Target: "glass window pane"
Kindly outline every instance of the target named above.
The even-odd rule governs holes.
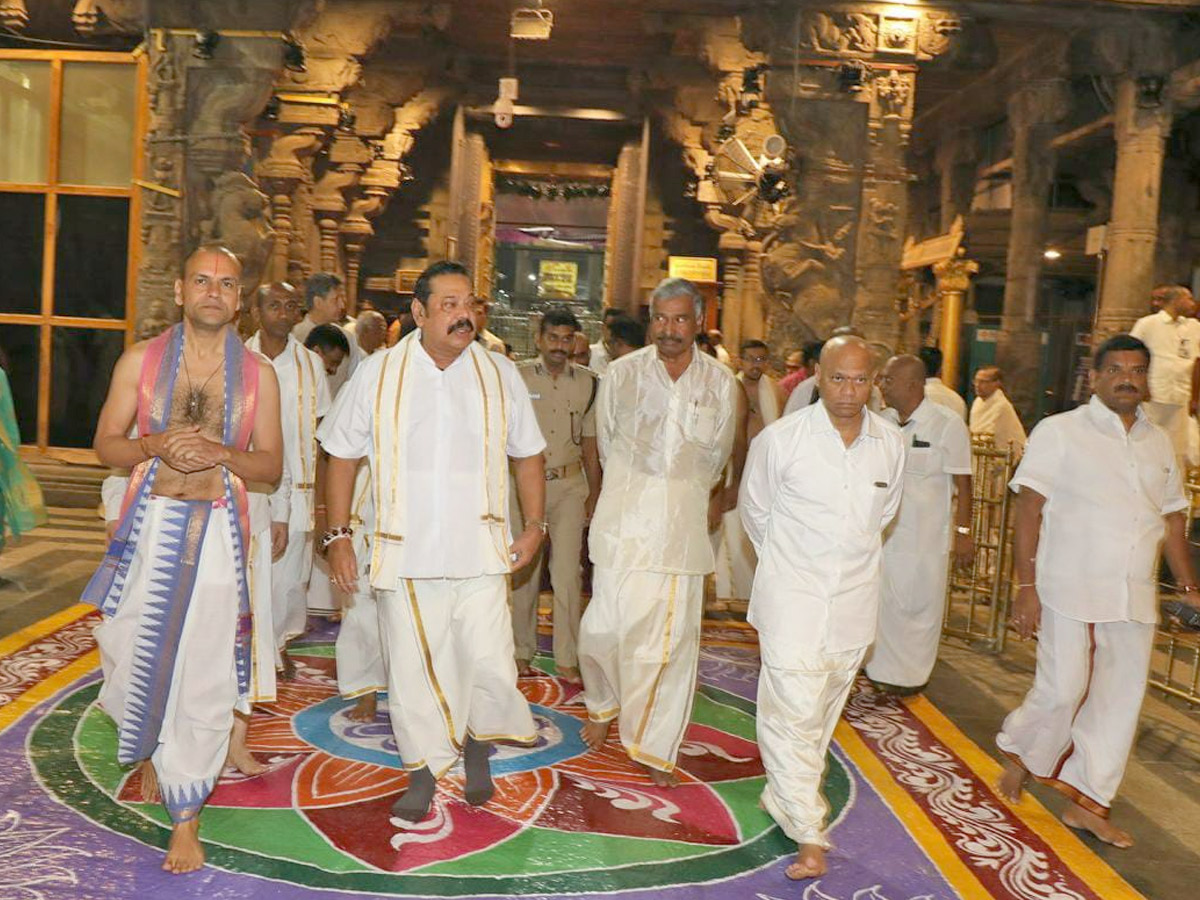
[[[128,198],[96,197],[59,195],[55,265],[54,310],[56,315],[119,319],[125,318],[129,204]]]
[[[124,348],[124,333],[120,331],[67,328],[54,328],[52,338],[52,364],[49,434],[50,446],[73,448],[89,448],[92,444],[95,427],[113,369]]]
[[[50,63],[18,60],[0,60],[0,135],[4,136],[0,143],[0,182],[23,183],[45,183],[48,179],[48,138],[50,95]]]
[[[58,181],[68,184],[107,185],[128,186],[132,176],[137,66],[109,63],[66,62],[63,72],[61,155]]]
[[[0,312],[35,314],[41,312],[41,291],[45,211],[45,196],[41,194],[0,193],[0,229],[3,233],[0,250]],[[0,155],[3,151],[4,141],[0,139]]]
[[[23,443],[30,444],[36,443],[37,431],[36,427],[38,396],[39,335],[40,327],[0,323],[0,362],[5,368],[11,388],[17,421]]]

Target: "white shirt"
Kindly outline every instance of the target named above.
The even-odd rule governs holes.
[[[903,479],[903,493],[900,508],[886,535],[885,555],[910,554],[926,568],[946,569],[946,554],[950,548],[949,538],[954,475],[972,475],[970,436],[964,421],[949,409],[935,403],[927,396],[904,424],[899,424],[899,413],[890,407],[881,414],[899,427],[903,437],[906,456]],[[924,576],[931,572],[908,573],[917,577],[912,580],[917,584],[933,580]]]
[[[315,482],[316,456],[315,434],[318,421],[328,413],[331,401],[328,383],[320,356],[289,335],[285,348],[278,356],[270,360],[279,384],[281,429],[283,438],[284,466],[289,475],[288,483],[281,483],[276,493],[286,490],[292,494],[290,506],[290,531],[309,532],[312,510],[312,486]],[[248,349],[262,354],[260,331],[246,341]]]
[[[925,395],[926,399],[949,409],[955,413],[965,422],[967,418],[967,407],[963,397],[943,383],[939,377],[926,378],[925,387]]]
[[[1023,459],[1010,485],[1014,491],[1027,487],[1045,497],[1036,562],[1036,583],[1041,602],[1065,617],[1084,622],[1128,621],[1157,622],[1156,582],[1158,549],[1166,531],[1163,516],[1187,508],[1170,438],[1138,410],[1135,424],[1127,434],[1119,417],[1094,395],[1087,405],[1044,419],[1033,431]]]
[[[1013,406],[1001,388],[997,388],[987,400],[977,396],[974,400],[971,408],[969,430],[972,435],[991,436],[997,449],[1003,450],[1011,446],[1015,456],[1019,457],[1024,451],[1026,440],[1026,432]]]
[[[603,375],[606,371],[611,361],[608,354],[607,349],[602,340],[590,345],[590,358],[588,367],[598,375]]]
[[[691,362],[678,380],[672,381],[654,346],[648,346],[612,362],[600,383],[596,405],[597,440],[605,471],[601,492],[590,528],[589,548],[592,561],[600,567],[681,574],[704,574],[714,571],[715,561],[706,523],[710,490],[720,479],[734,442],[738,385],[732,374],[714,358],[693,349]]]
[[[1195,360],[1200,354],[1200,322],[1193,318],[1181,316],[1173,319],[1166,311],[1161,310],[1138,320],[1130,331],[1131,335],[1142,340],[1150,350],[1151,357],[1149,375],[1150,400],[1160,403],[1186,405],[1190,400],[1192,371]]]
[[[776,668],[792,668],[799,655],[839,652],[868,646],[874,639],[881,587],[880,568],[882,533],[900,506],[905,453],[901,431],[880,416],[865,410],[860,436],[847,448],[821,402],[772,423],[752,442],[742,482],[739,505],[745,530],[758,552],[759,562],[752,589],[748,620],[759,630],[764,662]]]
[[[465,578],[507,573],[506,561],[479,552],[474,543],[460,540],[461,535],[478,531],[484,475],[482,394],[469,355],[464,353],[442,371],[418,342],[405,376],[409,381],[403,396],[417,406],[408,413],[409,428],[407,470],[406,519],[413,526],[400,546],[399,576],[403,578]],[[367,357],[336,399],[317,436],[327,453],[340,458],[368,458],[373,471],[378,471],[373,457],[374,404],[384,360],[400,346]],[[539,455],[545,446],[525,384],[513,362],[493,353],[505,394],[508,427],[506,447],[509,457],[522,458]]]
[[[337,326],[347,340],[349,350],[334,374],[327,376],[329,392],[335,398],[342,387],[353,374],[359,363],[366,358],[366,354],[359,345],[354,334],[340,323],[328,323]],[[302,345],[317,324],[311,318],[310,313],[306,313],[303,319],[293,327],[292,334]]]

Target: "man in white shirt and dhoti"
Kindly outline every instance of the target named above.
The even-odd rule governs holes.
[[[288,642],[306,630],[308,585],[313,561],[313,534],[319,511],[315,499],[318,459],[316,431],[330,404],[328,383],[320,356],[295,339],[290,327],[301,301],[295,289],[287,283],[272,283],[259,288],[255,305],[260,329],[246,341],[246,347],[270,359],[280,386],[282,431],[284,443],[284,465],[289,477],[277,490],[287,492],[288,518],[281,529],[273,527],[275,558],[271,571],[273,635],[281,657],[285,677],[291,677],[293,668],[285,650]]]
[[[1200,323],[1195,319],[1196,305],[1189,288],[1167,285],[1154,289],[1153,299],[1160,304],[1158,311],[1137,321],[1129,333],[1146,343],[1150,352],[1149,395],[1145,402],[1145,411],[1150,421],[1166,431],[1172,442],[1180,472],[1185,474],[1191,419],[1196,415],[1198,380],[1194,377],[1200,352]]]
[[[883,590],[877,634],[866,669],[868,677],[882,690],[899,694],[918,693],[928,681],[936,661],[944,614],[951,549],[957,566],[969,565],[973,552],[971,525],[971,445],[966,423],[954,411],[927,398],[925,364],[915,356],[901,355],[891,358],[882,372],[881,388],[887,406],[882,415],[901,429],[906,455],[900,511],[885,533],[883,549]]]
[[[875,636],[881,589],[881,534],[900,506],[904,458],[903,436],[895,426],[865,408],[874,381],[874,357],[862,338],[844,336],[825,343],[817,368],[821,401],[784,417],[763,431],[750,448],[740,499],[743,523],[760,557],[747,620],[759,630],[762,663],[758,687],[757,731],[767,782],[761,798],[764,808],[799,847],[798,859],[785,872],[793,880],[817,877],[827,870],[824,854],[829,845],[825,832],[828,805],[820,791],[828,746],[862,660]]]
[[[322,539],[334,585],[345,592],[357,592],[359,573],[350,523],[358,461],[365,456],[371,467],[375,524],[371,537],[370,584],[375,588],[388,672],[388,712],[409,786],[391,809],[396,817],[417,822],[429,812],[438,780],[463,757],[466,802],[479,806],[491,799],[490,740],[533,741],[537,734],[528,704],[518,688],[508,596],[508,574],[530,563],[545,535],[543,441],[525,384],[513,363],[475,341],[480,310],[468,272],[459,263],[437,262],[424,271],[414,287],[413,312],[419,329],[390,349],[365,359],[319,429],[318,437],[329,457],[326,494],[329,529]],[[507,523],[509,458],[526,520],[524,530],[514,541]]]
[[[996,742],[1010,760],[998,785],[1003,796],[1016,803],[1028,775],[1055,788],[1071,800],[1061,819],[1118,847],[1131,847],[1133,838],[1109,820],[1110,807],[1123,776],[1144,696],[1158,615],[1156,590],[1159,546],[1181,590],[1191,598],[1198,592],[1185,532],[1187,504],[1169,436],[1151,422],[1143,406],[1152,356],[1145,343],[1129,335],[1116,335],[1097,348],[1090,377],[1092,397],[1085,406],[1047,418],[1036,427],[1011,486],[1017,493],[1014,551],[1017,590],[1011,621],[1023,639],[1038,631],[1037,661],[1033,686],[1018,709],[1007,716]]]
[[[602,746],[615,719],[624,749],[661,786],[674,785],[676,755],[690,716],[698,661],[704,578],[715,566],[708,530],[736,498],[733,492],[717,488],[739,431],[744,435],[744,410],[733,374],[715,359],[696,351],[695,338],[703,323],[703,298],[691,282],[673,277],[662,282],[651,295],[650,307],[653,344],[613,362],[601,380],[597,406],[597,437],[604,468],[603,486],[591,525],[589,545],[594,571],[592,600],[581,621],[579,656],[589,720],[583,735],[593,749]]]
[[[771,358],[769,346],[762,340],[751,339],[743,342],[740,348],[738,381],[743,391],[747,409],[746,438],[748,444],[767,426],[780,417],[784,400],[775,380],[765,372]],[[715,594],[719,600],[749,600],[757,560],[753,546],[741,526],[740,512],[735,508],[723,514],[721,525],[715,536],[716,555]],[[728,476],[732,479],[732,466],[727,466]]]
[[[1001,370],[995,366],[985,366],[975,372],[973,384],[977,396],[970,407],[969,430],[972,436],[989,437],[998,450],[1012,449],[1015,458],[1020,458],[1025,448],[1026,432],[1011,402],[1003,390]]]

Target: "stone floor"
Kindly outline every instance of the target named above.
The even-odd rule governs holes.
[[[1151,691],[1144,706],[1141,727],[1120,797],[1114,806],[1114,817],[1136,834],[1140,844],[1133,850],[1119,851],[1090,840],[1091,846],[1150,900],[1168,900],[1197,896],[1200,883],[1200,708]],[[91,510],[55,507],[49,525],[0,553],[0,639],[75,602],[103,549],[103,529]],[[993,737],[1006,712],[1016,705],[1030,684],[1034,665],[1034,644],[1011,640],[1002,655],[994,655],[952,640],[945,643],[927,697],[977,744],[995,755]],[[1062,800],[1051,790],[1035,786],[1034,791],[1052,810],[1061,808]]]

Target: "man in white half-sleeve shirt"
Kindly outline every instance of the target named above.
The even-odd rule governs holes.
[[[1154,289],[1152,296],[1160,310],[1138,320],[1129,332],[1144,342],[1150,351],[1149,394],[1145,402],[1145,411],[1151,422],[1166,431],[1172,442],[1180,471],[1185,472],[1190,417],[1195,415],[1198,383],[1193,376],[1200,352],[1200,323],[1195,319],[1196,305],[1189,288],[1167,284]]]
[[[329,457],[326,494],[329,529],[322,539],[335,587],[355,592],[359,575],[350,526],[354,486],[359,458],[368,458],[374,491],[375,524],[371,538],[370,583],[375,588],[388,673],[388,710],[401,759],[410,783],[391,811],[399,818],[417,822],[428,814],[438,780],[463,756],[468,804],[484,805],[494,793],[489,768],[490,740],[533,741],[537,733],[528,704],[518,688],[508,596],[508,574],[530,563],[545,534],[543,441],[526,386],[514,364],[475,341],[480,310],[467,269],[456,262],[436,262],[424,271],[414,287],[413,311],[418,329],[389,350],[366,358],[339,397],[317,435]],[[514,541],[506,522],[509,459],[511,457],[526,528]]]
[[[330,392],[320,355],[308,349],[291,334],[291,324],[301,304],[297,291],[288,283],[265,284],[258,290],[255,307],[260,328],[245,344],[271,361],[280,385],[284,464],[289,479],[281,483],[278,491],[287,493],[288,518],[281,529],[273,516],[272,615],[275,642],[284,665],[285,678],[291,676],[293,667],[286,653],[287,642],[305,632],[307,617],[307,593],[313,559],[312,544],[318,510],[314,495],[318,459],[316,430],[330,406]]]
[[[713,571],[715,559],[708,532],[734,503],[744,455],[745,420],[745,404],[731,370],[696,349],[695,338],[703,323],[703,299],[695,285],[683,278],[666,278],[649,299],[654,344],[613,362],[599,384],[596,430],[605,477],[590,529],[589,550],[595,567],[592,600],[582,618],[578,650],[589,720],[583,737],[593,749],[602,746],[615,719],[625,752],[661,787],[676,784],[676,756],[690,717],[697,670],[705,575]],[[731,489],[715,490],[731,451],[735,451]]]
[[[1011,484],[1017,495],[1014,552],[1017,592],[1011,619],[1022,639],[1039,630],[1034,684],[1019,708],[1007,716],[996,742],[1010,760],[999,782],[999,792],[1013,803],[1019,800],[1025,779],[1030,775],[1062,792],[1070,801],[1061,819],[1069,826],[1086,830],[1116,847],[1131,847],[1132,837],[1108,820],[1110,805],[1122,779],[1144,696],[1158,613],[1156,590],[1159,546],[1183,592],[1194,597],[1197,589],[1185,534],[1186,502],[1169,437],[1142,410],[1152,356],[1145,343],[1129,335],[1116,335],[1097,348],[1090,377],[1093,394],[1088,404],[1043,420],[1032,433],[1025,456]]]
[[[857,671],[875,635],[881,589],[881,535],[900,504],[904,459],[903,437],[895,426],[865,408],[873,384],[874,357],[862,338],[842,336],[825,343],[817,368],[820,401],[768,426],[750,447],[740,499],[743,523],[759,555],[748,619],[759,631],[762,660],[757,697],[757,733],[767,780],[762,796],[763,807],[799,847],[798,859],[785,872],[795,880],[817,877],[827,872],[825,822],[829,807],[820,790],[826,752]]]
[[[912,355],[900,355],[889,360],[882,373],[881,386],[887,409],[881,414],[902,429],[906,457],[901,508],[885,535],[883,550],[883,590],[877,636],[865,671],[876,687],[898,694],[917,693],[927,684],[936,661],[944,614],[950,552],[953,548],[957,565],[968,565],[973,554],[971,531],[971,443],[964,419],[928,398],[924,362]],[[952,499],[957,491],[957,497],[952,518]]]
[[[1011,448],[1015,458],[1019,458],[1025,450],[1026,432],[1015,409],[1003,389],[1001,370],[995,366],[986,366],[976,370],[972,384],[977,395],[970,408],[969,429],[972,436],[989,437],[996,448],[1002,450]]]

